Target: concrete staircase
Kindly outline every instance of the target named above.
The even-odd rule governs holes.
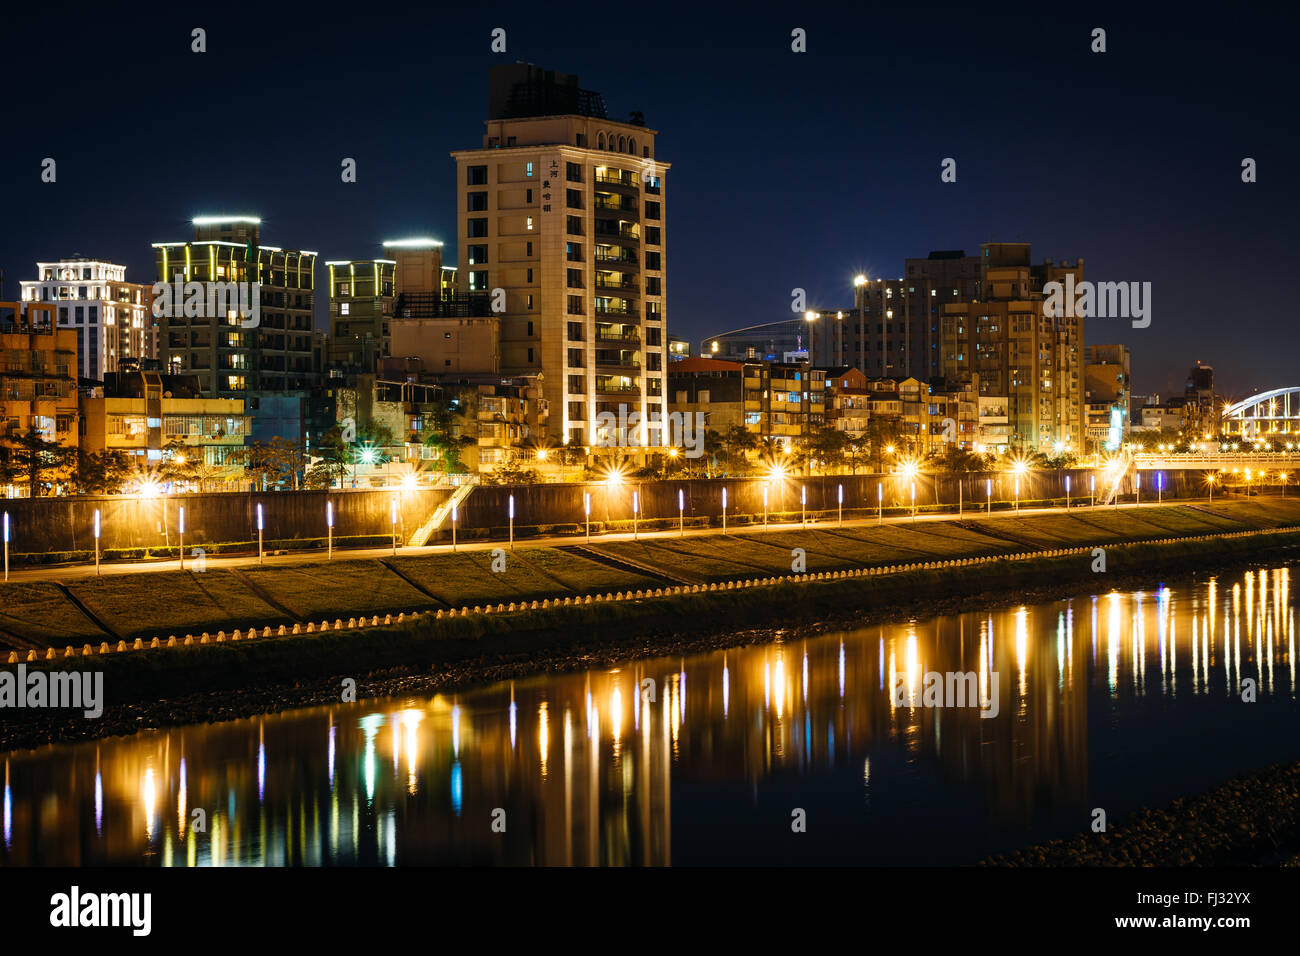
[[[424,547],[434,532],[438,530],[449,518],[453,507],[459,508],[461,504],[476,487],[474,483],[467,483],[456,487],[453,495],[437,508],[433,512],[428,521],[415,530],[406,542],[409,547]]]

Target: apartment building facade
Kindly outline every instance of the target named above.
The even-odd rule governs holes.
[[[21,300],[56,304],[59,327],[72,329],[77,337],[78,373],[81,378],[96,381],[129,365],[157,358],[158,330],[151,308],[151,286],[125,281],[126,266],[90,258],[74,257],[55,261],[37,263],[37,279],[20,281]]]
[[[236,466],[241,464],[240,456],[252,429],[242,400],[203,397],[198,380],[191,376],[170,376],[150,370],[109,375],[102,389],[80,396],[81,447],[90,453],[119,452],[146,462],[162,462],[167,445],[183,444],[190,459],[214,466]]]
[[[14,441],[33,432],[66,448],[76,448],[78,444],[77,335],[74,329],[58,326],[56,304],[32,301],[0,302],[0,455],[10,457]]]
[[[188,372],[199,377],[206,395],[236,399],[251,391],[299,391],[311,388],[320,379],[320,358],[313,323],[316,253],[262,244],[259,218],[247,216],[204,216],[193,219],[194,239],[153,243],[159,283],[199,283],[206,305],[195,309],[184,308],[174,295],[168,314],[158,315],[160,330],[159,357],[168,373]],[[231,283],[247,283],[248,296],[257,295],[260,315],[255,319],[241,313],[239,306],[214,295],[216,286]]]
[[[1061,281],[1071,272],[1076,283],[1083,281],[1083,261],[1030,265],[1029,243],[987,243],[981,246],[982,286],[980,299],[943,305],[940,327],[941,373],[945,379],[960,380],[977,374],[981,394],[1006,397],[1011,444],[1018,448],[1050,453],[1068,450],[1084,451],[1084,326],[1082,317],[1046,314],[1043,287],[1048,281]]]
[[[382,359],[390,356],[390,327],[395,303],[396,259],[375,258],[366,260],[332,260],[326,262],[329,299],[329,325],[328,366],[346,373],[376,372]]]
[[[638,412],[644,422],[666,412],[666,165],[655,156],[655,133],[634,116],[628,123],[609,119],[600,94],[577,87],[577,78],[517,63],[491,70],[489,114],[481,148],[452,153],[457,165],[459,284],[462,293],[502,293],[492,306],[500,321],[500,361],[503,374],[536,376],[548,414],[551,440],[596,446],[595,417],[602,412]],[[620,452],[642,453],[659,433],[643,426],[637,445]]]

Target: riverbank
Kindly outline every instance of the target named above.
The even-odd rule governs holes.
[[[550,607],[461,614],[427,613],[389,625],[103,655],[35,661],[26,667],[50,670],[86,669],[104,672],[105,715],[92,721],[70,711],[7,711],[0,732],[0,749],[11,750],[57,741],[112,736],[148,728],[221,720],[340,700],[346,678],[355,681],[357,699],[420,693],[539,673],[590,667],[653,656],[756,643],[858,626],[1120,588],[1155,588],[1178,576],[1300,557],[1300,529],[1106,547],[1107,571],[1098,574],[1091,551],[896,570],[857,576],[799,576],[747,581],[745,588],[693,589],[607,601],[557,603]]]
[[[1176,799],[1160,810],[1141,808],[1100,834],[1087,831],[1070,838],[1053,841],[982,861],[982,866],[1233,866],[1300,865],[1300,762],[1288,765],[1275,765],[1243,775],[1194,797]]]

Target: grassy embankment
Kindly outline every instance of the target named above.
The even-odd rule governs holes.
[[[183,572],[172,570],[50,583],[0,585],[0,644],[17,649],[73,646],[210,631],[273,627],[330,619],[540,600],[792,574],[792,549],[804,548],[808,574],[956,559],[1300,525],[1300,499],[1155,508],[1082,510],[1068,515],[1009,516],[876,527],[857,527],[601,542],[570,548],[524,547],[507,555],[504,572],[493,572],[490,552],[478,552]],[[1107,571],[1132,571],[1112,564]]]
[[[808,574],[998,555],[1300,525],[1300,498],[1132,509],[1085,509],[1066,515],[972,517],[964,521],[762,532],[594,543],[569,548],[523,547],[507,555],[505,572],[491,571],[492,555],[484,551],[434,555],[193,571],[166,570],[68,581],[0,585],[0,646],[23,651],[150,639],[280,626],[313,621],[525,602],[792,574],[793,549],[804,548]],[[1134,558],[1118,552],[1108,556],[1108,573],[1132,572]]]

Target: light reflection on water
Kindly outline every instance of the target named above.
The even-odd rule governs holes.
[[[4,759],[2,864],[264,865],[806,863],[915,864],[965,862],[1085,828],[1093,806],[1117,815],[1199,790],[1269,762],[1300,757],[1293,615],[1287,569],[1281,567],[1150,592],[1117,593],[955,616],[507,683],[468,692],[362,702],[12,754]],[[926,673],[970,672],[973,701],[998,713],[983,720],[977,707],[927,707]],[[1242,679],[1257,681],[1258,703],[1241,702]],[[790,832],[795,808],[806,811],[807,833]]]

